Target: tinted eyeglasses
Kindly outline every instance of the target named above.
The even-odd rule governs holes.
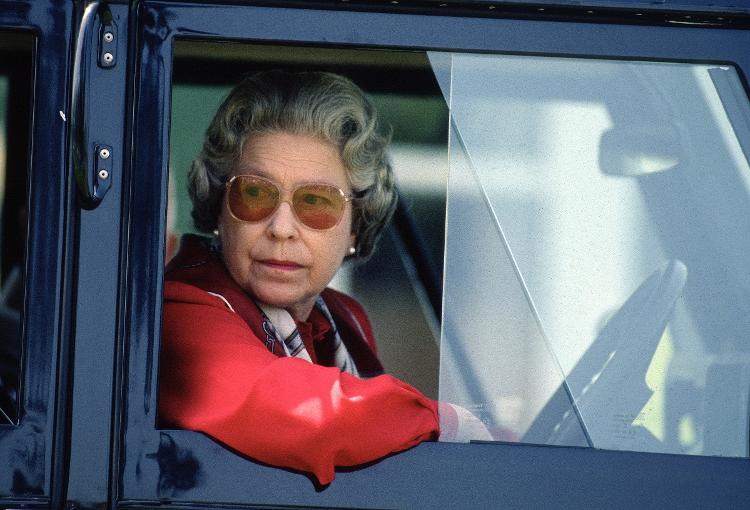
[[[281,191],[277,185],[267,179],[253,175],[236,175],[227,181],[225,195],[229,211],[238,220],[249,222],[259,222],[271,216],[283,201],[290,203],[297,219],[307,227],[318,230],[326,230],[335,227],[343,216],[346,203],[354,197],[345,193],[337,187],[323,184],[302,184],[293,190],[290,201],[281,199]]]

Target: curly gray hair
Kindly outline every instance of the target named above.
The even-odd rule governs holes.
[[[380,133],[376,110],[358,87],[348,79],[331,73],[313,72],[294,73],[276,70],[257,73],[246,78],[231,91],[220,107],[206,132],[202,150],[190,167],[188,188],[193,205],[192,214],[195,226],[199,231],[210,232],[217,227],[225,185],[248,137],[270,132],[279,131],[316,136],[331,143],[338,148],[355,196],[353,202],[353,232],[356,237],[356,258],[363,260],[368,258],[395,208],[397,195],[391,165],[387,151],[391,138]]]

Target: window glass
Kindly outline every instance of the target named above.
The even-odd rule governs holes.
[[[187,170],[201,148],[205,130],[225,96],[243,77],[256,71],[278,68],[295,71],[329,71],[347,76],[366,92],[377,108],[383,125],[392,130],[392,158],[403,205],[414,220],[429,257],[439,276],[442,271],[444,235],[445,191],[448,170],[447,125],[448,110],[424,52],[364,50],[241,44],[178,40],[175,44],[170,143],[169,204],[167,215],[167,260],[175,253],[182,233],[194,232],[187,186]],[[357,298],[365,308],[374,328],[381,360],[388,372],[412,384],[435,399],[438,391],[438,371],[439,317],[432,309],[401,240],[392,229],[384,234],[373,257],[363,265],[343,265],[331,285]]]
[[[440,397],[466,406],[496,430],[496,438],[535,443],[592,446],[596,448],[704,455],[747,456],[750,375],[750,272],[746,255],[750,250],[750,170],[748,163],[750,117],[746,93],[732,66],[435,53],[431,58],[451,111],[451,144]]]
[[[18,416],[21,341],[20,337],[24,287],[23,278],[25,240],[25,208],[29,119],[29,101],[32,37],[24,34],[0,33],[0,424],[16,423]]]

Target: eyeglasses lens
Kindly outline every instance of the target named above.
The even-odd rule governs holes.
[[[248,178],[236,178],[232,183],[228,191],[229,197],[229,206],[231,211],[237,218],[245,221],[254,222],[260,221],[273,213],[279,201],[279,190],[271,183],[259,180]]]
[[[300,221],[311,228],[318,229],[328,229],[333,227],[340,221],[344,206],[344,198],[338,189],[329,186],[317,185],[309,185],[298,188],[294,193],[293,198],[293,204],[295,212]]]

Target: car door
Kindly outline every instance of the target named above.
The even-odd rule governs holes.
[[[379,508],[483,507],[598,506],[733,507],[745,505],[750,497],[745,480],[750,469],[746,451],[729,459],[710,455],[675,455],[599,446],[585,434],[558,443],[593,447],[552,447],[556,442],[529,435],[529,445],[514,431],[503,436],[507,424],[499,423],[501,442],[474,444],[427,443],[361,468],[341,470],[330,487],[317,487],[303,474],[265,466],[229,450],[200,433],[158,428],[157,397],[163,268],[169,252],[174,222],[170,190],[185,169],[170,150],[183,135],[176,131],[178,101],[191,101],[180,86],[217,87],[219,92],[196,93],[191,106],[209,116],[227,85],[226,77],[270,65],[340,69],[338,59],[348,62],[373,87],[410,87],[425,65],[433,73],[431,85],[452,113],[451,125],[438,135],[453,152],[443,160],[451,172],[462,167],[454,158],[482,159],[482,148],[468,139],[472,109],[462,110],[453,84],[472,83],[480,88],[467,87],[467,98],[491,96],[496,82],[485,72],[496,64],[480,60],[504,57],[509,74],[523,71],[511,57],[539,58],[527,64],[532,70],[573,65],[575,58],[617,65],[623,62],[706,63],[729,66],[740,84],[738,102],[747,103],[744,75],[750,64],[745,49],[750,47],[749,32],[724,22],[724,16],[710,17],[700,28],[688,26],[687,13],[578,10],[549,14],[544,7],[511,6],[506,9],[482,1],[457,5],[425,2],[415,6],[393,2],[364,7],[341,3],[320,8],[284,2],[253,4],[185,3],[164,1],[141,1],[132,11],[135,86],[133,92],[132,156],[124,205],[127,239],[123,286],[120,375],[115,393],[124,397],[118,419],[122,428],[114,439],[118,477],[112,480],[114,501],[122,506],[156,507],[163,502],[210,507],[292,506]],[[461,337],[446,329],[446,320],[460,320],[460,281],[464,273],[449,272],[469,260],[506,264],[515,286],[523,283],[526,269],[498,256],[508,246],[493,225],[497,219],[487,215],[484,234],[473,222],[484,213],[470,210],[447,218],[459,232],[449,230],[446,251],[442,326],[425,317],[426,329],[443,329],[442,357],[458,346],[472,354],[470,343],[446,344],[446,338]],[[568,412],[580,412],[580,387],[573,388],[573,373],[556,365],[556,349],[545,344],[544,333],[535,332],[536,359],[549,358],[548,394],[535,400],[537,414],[554,393]],[[528,286],[515,289],[522,308],[524,328],[546,321],[537,312]],[[453,212],[494,202],[480,192],[465,202],[443,173]],[[443,375],[455,370],[476,382],[469,354],[443,363]],[[543,136],[531,128],[513,134],[520,150],[526,150]],[[474,58],[478,76],[465,81],[458,65]],[[511,286],[492,286],[492,303],[506,298]],[[466,404],[481,414],[485,402],[467,391]],[[519,403],[510,396],[501,401],[507,416]],[[494,357],[492,343],[475,351],[479,357]],[[413,56],[422,63],[398,65]],[[497,246],[482,256],[482,244]],[[458,184],[473,181],[469,171]],[[422,184],[434,176],[418,174]],[[424,381],[425,388],[435,390],[434,382]],[[528,82],[532,100],[536,84]],[[447,387],[442,379],[438,393]]]
[[[69,355],[70,311],[69,265],[66,261],[72,247],[69,215],[73,211],[67,171],[67,123],[70,119],[68,82],[73,24],[73,5],[68,3],[48,1],[5,1],[0,3],[0,184],[2,252],[2,326],[0,333],[2,368],[0,393],[0,506],[43,506],[60,503],[63,494],[60,483],[65,473],[66,461],[63,437],[66,428],[65,387],[68,375],[64,364]]]

